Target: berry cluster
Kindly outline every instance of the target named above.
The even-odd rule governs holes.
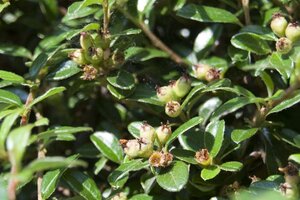
[[[282,54],[286,54],[290,52],[294,43],[300,40],[300,27],[298,22],[292,22],[288,23],[288,22],[282,14],[278,13],[277,13],[273,15],[273,17],[270,26],[272,30],[279,38],[276,43],[276,50]]]
[[[125,153],[129,159],[140,158],[148,158],[151,165],[155,167],[165,167],[171,164],[173,158],[172,154],[166,152],[158,151],[154,151],[156,147],[155,148],[155,144],[157,144],[160,151],[162,147],[166,143],[170,136],[171,136],[172,132],[171,128],[169,124],[163,124],[156,129],[150,125],[145,121],[140,128],[140,137],[136,139],[129,140],[121,139],[120,142],[123,148]]]
[[[81,66],[84,74],[80,77],[84,80],[94,80],[97,76],[105,74],[108,71],[120,66],[124,63],[124,53],[117,50],[111,53],[110,43],[111,45],[111,39],[109,35],[97,34],[93,36],[93,35],[87,32],[82,32],[80,36],[80,43],[81,49],[77,49],[68,56],[80,66]]]
[[[160,101],[166,103],[165,108],[165,112],[168,116],[172,117],[176,117],[180,115],[181,111],[180,99],[186,95],[187,95],[191,88],[191,82],[190,78],[184,75],[185,76],[181,76],[178,80],[170,81],[170,84],[166,86],[159,87],[156,89],[157,93],[157,96]]]

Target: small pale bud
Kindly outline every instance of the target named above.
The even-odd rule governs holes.
[[[278,39],[276,43],[276,49],[279,53],[286,54],[292,49],[292,44],[291,40],[287,39],[289,38],[281,37],[283,38]]]
[[[143,138],[144,138],[152,142],[154,142],[155,138],[155,135],[156,133],[154,128],[146,122],[145,122],[141,125],[140,130],[140,137]]]
[[[298,22],[292,22],[294,23],[289,23],[285,31],[285,33],[286,37],[292,41],[292,42],[296,42],[296,41],[300,40],[300,27]]]
[[[195,159],[202,167],[206,167],[211,165],[212,163],[212,159],[207,149],[202,149],[198,151],[197,151],[195,155]]]
[[[69,55],[70,58],[79,65],[83,65],[87,64],[87,60],[85,58],[83,49],[78,49],[76,50],[70,54]]]
[[[169,117],[173,117],[174,118],[180,115],[181,111],[181,106],[179,102],[175,101],[170,101],[166,104],[165,108],[165,112]]]
[[[173,88],[176,95],[181,98],[182,97],[183,97],[190,91],[191,87],[191,79],[190,81],[189,77],[185,76],[181,76],[175,83],[174,87]]]
[[[272,30],[276,35],[280,37],[284,37],[285,35],[285,31],[288,24],[287,20],[279,13],[275,13],[277,14],[274,14],[272,20],[270,24],[270,26]]]
[[[169,124],[163,124],[156,129],[157,138],[160,144],[164,145],[166,143],[170,136],[171,136],[172,132],[171,128]]]
[[[173,89],[171,85],[167,85],[169,86],[165,86],[159,87],[157,88],[156,91],[157,96],[160,101],[165,103],[173,100],[174,98],[174,93]]]

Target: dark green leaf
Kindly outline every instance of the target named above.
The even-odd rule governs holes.
[[[134,88],[135,87],[135,83],[134,76],[130,73],[126,71],[122,70],[120,70],[116,72],[111,74],[107,77],[107,81],[113,86],[120,89],[125,90],[130,90]]]
[[[81,71],[77,64],[75,62],[71,61],[65,61],[67,62],[63,62],[54,72],[50,73],[47,77],[48,80],[63,80],[68,78],[80,72]]]
[[[173,148],[171,152],[173,155],[174,156],[178,159],[185,162],[196,165],[197,163],[194,157],[195,156],[195,152],[193,151],[177,148]]]
[[[97,186],[93,179],[89,177],[89,176],[82,172],[77,170],[68,170],[63,174],[63,178],[72,189],[74,191],[87,200],[101,200],[102,198],[100,191]]]
[[[200,124],[204,125],[206,124],[211,115],[222,103],[222,102],[219,98],[215,97],[213,97],[205,102],[199,107],[199,111],[198,112],[200,117],[202,117],[204,119],[202,123]]]
[[[126,60],[131,59],[129,60],[138,61],[142,61],[142,62],[155,58],[166,58],[169,56],[165,52],[157,49],[151,48],[133,47],[129,47],[125,52],[125,56]]]
[[[158,106],[162,106],[165,104],[158,100],[156,93],[156,91],[152,88],[145,84],[138,84],[134,92],[128,99],[129,100],[133,100],[139,102],[156,105]]]
[[[21,46],[19,46],[11,44],[0,44],[0,54],[10,55],[11,56],[22,57],[26,58],[31,59],[32,56],[31,52],[27,49]]]
[[[99,8],[98,6],[93,7],[88,6],[94,4],[98,4],[102,3],[98,0],[99,1],[93,0],[85,0],[83,1],[75,2],[70,6],[68,8],[67,14],[63,17],[62,21],[65,23],[71,20],[72,20],[85,17],[90,15],[96,12]]]
[[[189,4],[177,11],[177,15],[180,16],[184,18],[190,19],[202,22],[225,23],[241,24],[236,16],[229,12],[225,10],[218,8],[213,7],[203,6],[193,4]]]
[[[209,152],[212,157],[216,157],[220,150],[221,149],[224,138],[225,125],[225,121],[223,120],[221,121],[213,121],[207,125],[206,129],[205,130],[205,143]]]
[[[162,169],[156,177],[157,183],[164,189],[170,192],[177,192],[183,189],[183,188],[187,183],[189,176],[189,165],[188,165],[181,161],[176,161],[172,163],[172,165],[164,169]]]
[[[234,47],[251,52],[256,54],[261,55],[269,54],[271,51],[271,49],[266,41],[260,38],[258,35],[249,33],[240,33],[235,35],[234,35],[231,40],[231,43]]]
[[[62,92],[67,88],[63,87],[54,87],[56,88],[52,88],[50,89],[42,95],[33,100],[28,106],[28,108],[30,108],[34,105],[52,96]]]
[[[190,129],[196,126],[202,122],[203,120],[203,118],[201,117],[195,117],[191,119],[183,124],[174,131],[166,143],[167,144],[164,146],[168,147],[176,138],[177,140],[177,137],[185,132]]]
[[[103,155],[112,161],[120,164],[123,158],[123,152],[118,140],[112,133],[106,132],[95,132],[90,138],[91,140],[94,144],[101,152]]]
[[[293,97],[286,100],[285,100],[276,106],[272,109],[271,110],[268,114],[268,115],[270,114],[279,112],[283,110],[291,107],[300,102],[300,91],[298,90],[294,93],[297,94],[293,96]]]

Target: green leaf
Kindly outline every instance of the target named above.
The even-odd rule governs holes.
[[[154,198],[153,197],[146,194],[138,194],[133,196],[128,200],[153,200]]]
[[[41,191],[43,199],[48,199],[52,194],[55,190],[63,173],[67,170],[67,167],[73,167],[69,165],[74,165],[77,163],[80,165],[80,164],[84,164],[85,166],[85,163],[80,162],[70,162],[70,164],[62,168],[46,172],[43,177],[42,185],[41,187]],[[77,158],[78,160],[78,153],[67,158],[68,162],[71,161],[75,161]]]
[[[285,128],[281,130],[280,136],[281,140],[297,148],[300,148],[300,134],[297,132],[290,129],[287,129]]]
[[[206,124],[211,115],[222,103],[222,102],[219,98],[215,97],[214,97],[204,102],[199,108],[199,112],[198,110],[199,116],[203,118],[203,122],[200,124],[204,125]]]
[[[193,51],[195,52],[198,59],[199,60],[209,54],[214,47],[215,44],[221,35],[223,29],[221,25],[217,24],[214,25],[206,28],[199,33],[196,38],[194,42]]]
[[[16,168],[20,168],[22,159],[31,133],[31,129],[33,128],[33,125],[27,125],[15,129],[11,131],[7,138],[6,145],[9,156],[10,161],[12,164],[13,165],[18,167]]]
[[[19,107],[23,105],[22,104],[21,100],[18,96],[11,92],[4,90],[0,89],[0,103],[6,103],[4,104],[14,105]]]
[[[249,33],[238,33],[231,38],[231,43],[234,47],[251,52],[259,55],[263,55],[271,53],[271,49],[266,41],[255,34]]]
[[[288,79],[293,71],[294,65],[292,59],[289,57],[282,56],[282,55],[277,52],[275,52],[270,56],[269,63],[270,61],[270,65],[265,68],[268,68],[275,69],[282,75],[284,79]]]
[[[67,22],[71,20],[72,20],[85,17],[90,15],[94,13],[99,10],[99,8],[98,6],[92,7],[90,7],[90,5],[95,4],[101,4],[101,1],[97,0],[85,0],[83,1],[75,2],[71,5],[68,8],[66,15],[63,17],[62,22],[66,23]]]
[[[283,110],[291,107],[300,102],[300,90],[298,90],[294,93],[297,94],[293,96],[293,97],[286,100],[285,100],[276,106],[272,109],[270,111],[268,114],[268,115],[270,114],[279,112]]]
[[[141,61],[143,62],[154,58],[165,58],[169,57],[168,54],[163,51],[157,49],[151,48],[133,47],[129,47],[125,52],[125,58],[126,60]]]
[[[6,3],[0,3],[0,13],[7,7],[11,4],[8,2],[4,2]]]
[[[219,167],[221,170],[234,172],[239,171],[242,169],[243,165],[242,163],[235,161],[228,161],[230,162],[221,163],[223,164],[219,165]]]
[[[32,55],[30,51],[24,47],[16,45],[10,44],[0,44],[0,54],[10,55],[11,56],[22,57],[26,58],[31,59]]]
[[[33,100],[28,106],[28,108],[30,108],[36,104],[52,96],[62,92],[67,88],[63,87],[54,87],[56,88],[52,88],[50,89],[42,95]]]
[[[163,102],[159,101],[157,97],[156,92],[154,89],[149,86],[145,84],[139,84],[135,89],[133,94],[128,97],[128,100],[131,100],[143,103],[145,103],[159,106],[163,106],[164,104]]]
[[[300,154],[293,154],[289,156],[288,160],[292,160],[299,164],[300,164]]]
[[[231,134],[231,138],[234,142],[238,144],[239,143],[251,137],[256,134],[256,132],[260,129],[256,128],[252,128],[250,129],[237,129],[233,130]]]
[[[187,163],[196,165],[197,163],[194,157],[195,156],[195,152],[193,151],[177,148],[173,148],[171,152],[173,155],[174,156],[178,159],[182,161],[187,162]]]
[[[177,11],[177,15],[184,18],[195,20],[201,22],[223,23],[230,23],[237,24],[241,25],[241,24],[237,17],[231,13],[225,10],[218,8],[213,7],[203,6],[193,4],[189,4]]]
[[[63,62],[54,72],[50,73],[47,77],[48,80],[63,80],[68,78],[80,72],[81,71],[77,64],[74,62],[70,60],[69,61]]]
[[[166,143],[165,147],[167,148],[177,137],[185,132],[201,123],[203,120],[203,118],[201,117],[194,117],[183,124],[174,131]]]
[[[189,165],[188,165],[181,161],[176,161],[172,163],[172,165],[164,169],[162,169],[156,177],[157,183],[164,189],[170,192],[177,192],[183,189],[183,188],[187,183],[189,176]]]
[[[135,29],[131,28],[120,32],[112,33],[111,37],[113,38],[114,37],[125,36],[129,35],[133,35],[138,34],[142,32],[141,29]]]
[[[255,34],[260,37],[260,38],[265,40],[276,41],[277,39],[276,35],[273,33],[271,29],[257,25],[249,25],[244,27],[239,31],[242,33],[251,33]]]
[[[222,105],[212,114],[211,119],[212,120],[218,119],[226,115],[236,111],[237,110],[245,106],[246,105],[253,103],[262,102],[263,100],[259,98],[238,97],[237,97],[226,102]]]
[[[129,90],[124,90],[111,86],[113,85],[108,84],[107,87],[107,88],[112,95],[119,100],[123,99],[127,97],[133,93],[133,91]]]
[[[87,200],[101,200],[102,198],[100,191],[97,186],[93,179],[84,173],[78,170],[68,170],[63,174],[63,178],[72,189],[74,191]]]
[[[125,90],[130,90],[134,88],[135,86],[135,81],[134,76],[130,73],[126,71],[122,70],[118,70],[117,72],[113,73],[112,73],[107,77],[107,81],[113,86],[120,89]]]
[[[0,156],[5,154],[5,146],[6,138],[9,132],[14,124],[16,120],[19,116],[21,112],[19,109],[14,112],[8,115],[3,121],[0,128]]]
[[[140,129],[143,124],[143,122],[141,121],[137,121],[135,122],[131,122],[128,126],[127,128],[129,132],[133,137],[138,138],[140,135]]]
[[[263,71],[261,71],[259,76],[260,76],[263,81],[265,84],[267,89],[268,95],[268,97],[271,97],[273,95],[274,89],[274,85],[273,81],[271,77],[267,72]]]
[[[206,181],[207,180],[213,179],[215,177],[219,174],[221,170],[216,166],[210,166],[210,167],[202,169],[201,174],[201,178]]]
[[[138,0],[137,3],[137,9],[141,16],[141,19],[143,15],[149,16],[150,13],[153,7],[153,5],[155,2],[155,0],[150,0],[146,1],[142,0]]]
[[[196,94],[201,91],[206,87],[206,85],[202,83],[200,83],[200,84],[193,88],[186,97],[181,106],[181,108],[185,108],[185,107]]]
[[[223,120],[221,121],[213,121],[207,125],[206,129],[205,130],[205,143],[209,152],[212,157],[216,157],[220,150],[221,149],[224,138],[225,125],[225,121]]]
[[[20,84],[25,82],[25,79],[21,76],[11,72],[0,70],[0,79],[2,79],[6,81],[8,81],[12,83],[15,83]]]
[[[35,173],[40,171],[49,170],[65,167],[70,167],[81,166],[86,167],[87,165],[88,164],[83,161],[78,160],[63,158],[65,157],[60,157],[56,156],[58,157],[50,157],[40,158],[33,161],[20,172],[19,176],[19,180],[22,180],[20,181],[25,182],[29,180],[33,175]]]
[[[51,171],[50,171],[44,174],[42,184],[41,192],[43,199],[47,199],[52,195],[56,188],[60,178],[62,174],[60,169],[55,170]]]
[[[106,163],[107,163],[108,159],[104,157],[103,157],[95,163],[95,168],[94,173],[95,175],[99,174],[100,171],[104,168]]]
[[[110,160],[117,163],[121,163],[121,162],[123,158],[123,152],[122,148],[119,143],[118,139],[111,133],[107,132],[102,132],[98,131],[100,132],[95,132],[90,138],[93,143],[97,148],[99,150],[100,150],[103,155]]]
[[[129,172],[134,171],[138,171],[145,168],[149,166],[149,162],[147,161],[143,162],[142,159],[136,159],[134,160],[133,160],[123,163],[117,168],[108,176],[108,180],[111,186],[114,187],[118,188],[123,186],[127,180],[127,179]],[[117,182],[124,180],[125,177],[125,182],[122,182],[122,184],[120,184]]]

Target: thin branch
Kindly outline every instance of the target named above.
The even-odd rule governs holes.
[[[119,7],[118,9],[122,12],[125,17],[126,17],[135,24],[135,25],[141,29],[150,40],[153,44],[154,46],[164,51],[169,55],[172,60],[178,64],[185,65],[183,66],[188,66],[192,65],[192,63],[185,59],[184,59],[176,53],[160,40],[148,27],[144,22],[136,19],[129,13],[124,9]]]
[[[108,0],[103,0],[102,6],[103,8],[103,33],[104,35],[108,35],[109,33],[109,27],[108,29],[109,25],[110,17],[109,5]]]
[[[249,6],[249,1],[251,0],[241,0],[244,12],[245,17],[245,21],[246,25],[252,24],[251,23],[250,13]]]

